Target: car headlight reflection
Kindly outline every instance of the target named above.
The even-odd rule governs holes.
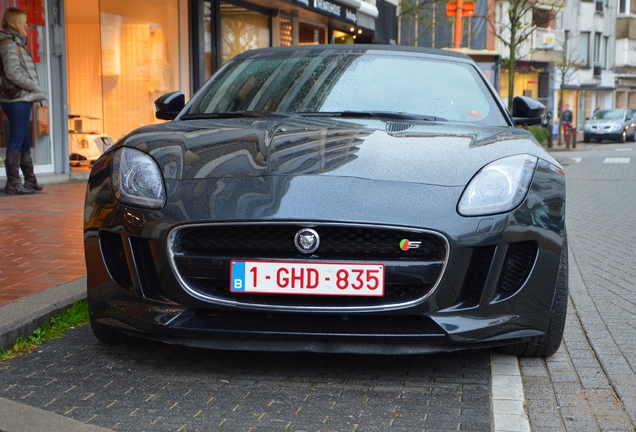
[[[517,155],[497,160],[482,168],[470,182],[463,193],[458,205],[458,212],[464,216],[474,216],[500,213],[512,210],[522,202],[526,195],[534,174],[538,159],[529,155]]]
[[[124,204],[153,209],[161,208],[165,201],[165,189],[162,175],[159,167],[153,158],[144,152],[131,148],[123,147],[115,151],[112,176],[113,191],[117,200]]]

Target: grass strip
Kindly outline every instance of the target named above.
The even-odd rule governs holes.
[[[49,322],[42,325],[33,331],[31,335],[26,338],[22,337],[17,339],[12,348],[5,350],[0,348],[0,363],[32,352],[41,344],[48,340],[59,338],[68,330],[83,324],[89,321],[88,305],[86,300],[81,300],[74,303],[71,307],[60,313],[54,315]]]

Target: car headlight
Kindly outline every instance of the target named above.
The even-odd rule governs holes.
[[[538,158],[528,155],[516,155],[497,160],[483,167],[472,179],[464,191],[458,204],[458,212],[464,216],[474,216],[500,213],[512,210],[522,202],[526,195],[534,174]]]
[[[123,147],[115,151],[112,175],[113,192],[117,200],[124,204],[153,209],[161,208],[164,204],[166,194],[162,175],[159,167],[152,157],[141,151],[127,147]]]

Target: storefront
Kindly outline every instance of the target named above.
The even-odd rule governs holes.
[[[179,17],[188,11],[176,0],[66,0],[66,42],[68,87],[68,135],[70,159],[74,162],[89,162],[100,155],[109,145],[137,127],[157,122],[154,115],[154,100],[163,94],[189,86],[185,78],[189,75],[187,49],[182,49],[181,41],[187,40],[187,32],[181,30]]]
[[[246,50],[267,47],[337,43],[374,43],[375,19],[378,15],[378,9],[369,3],[359,0],[291,0],[287,2],[280,0],[255,0],[251,2],[236,0],[201,0],[190,2],[191,54],[193,68],[192,81],[192,90],[196,90],[220,67],[234,56]]]
[[[17,7],[27,12],[27,47],[32,55],[36,68],[41,87],[47,97],[47,101],[43,104],[33,104],[31,126],[32,146],[31,152],[33,157],[36,173],[52,172],[54,159],[51,135],[53,127],[50,114],[51,88],[49,57],[49,42],[47,32],[47,12],[44,0],[0,0],[0,13],[4,14],[5,10],[10,7]],[[0,168],[0,177],[4,177],[4,158],[9,135],[9,127],[7,118],[0,110]]]

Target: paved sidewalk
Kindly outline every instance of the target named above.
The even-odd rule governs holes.
[[[6,308],[2,308],[2,318],[0,322],[0,348],[5,348],[15,340],[16,335],[28,334],[50,315],[54,305],[60,304],[52,294],[42,297],[52,307],[43,309],[36,307],[30,312],[23,306],[28,303],[38,303],[36,295],[78,280],[86,276],[82,237],[82,210],[86,181],[76,180],[62,184],[44,185],[44,192],[24,196],[0,194],[0,225],[2,232],[0,238],[0,306],[11,304],[14,312],[10,314]],[[9,315],[15,315],[23,323],[16,327],[16,323],[9,319]],[[3,331],[10,323],[13,327],[11,332]],[[45,315],[39,319],[32,313],[41,313]],[[71,295],[67,302],[76,296]]]

